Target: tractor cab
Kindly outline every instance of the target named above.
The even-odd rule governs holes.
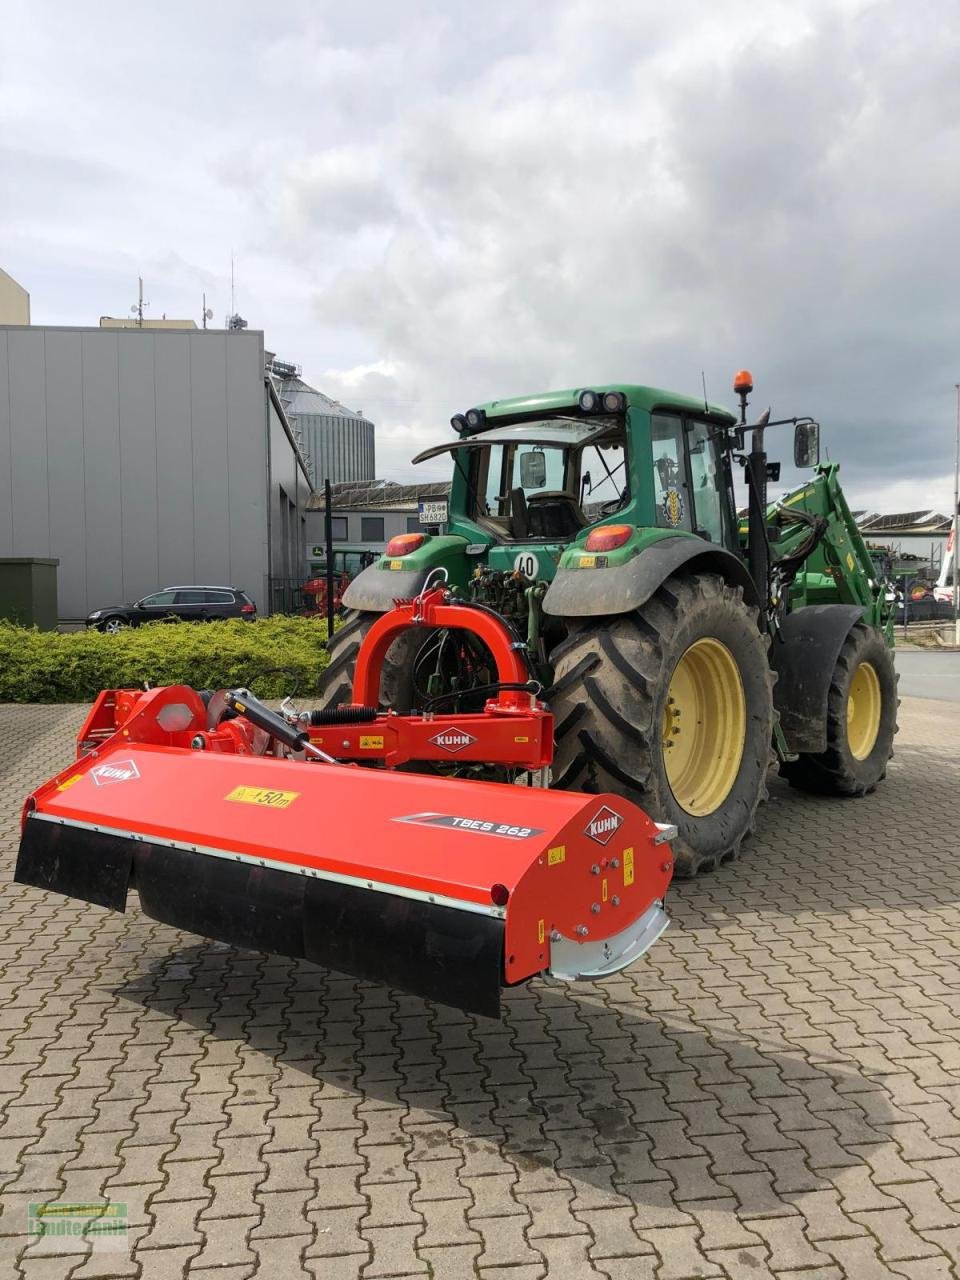
[[[413,459],[415,464],[450,451],[462,485],[462,515],[481,531],[498,542],[569,542],[601,515],[618,511],[629,498],[626,425],[622,416],[608,415],[587,420],[559,415],[489,429],[451,443],[428,449]]]

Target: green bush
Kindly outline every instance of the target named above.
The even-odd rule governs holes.
[[[187,684],[197,689],[245,686],[262,698],[278,698],[298,688],[301,695],[311,694],[327,661],[325,620],[276,616],[249,623],[240,620],[208,623],[154,623],[110,635],[91,630],[68,633],[45,632],[0,621],[0,702],[90,702],[101,689],[153,685]]]

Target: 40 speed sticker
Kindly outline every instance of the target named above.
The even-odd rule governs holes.
[[[512,839],[526,839],[543,834],[544,829],[500,823],[473,817],[427,812],[397,817],[392,820],[440,829],[452,829]]]
[[[224,798],[229,801],[244,803],[273,808],[286,808],[299,796],[298,792],[243,786],[238,786]]]

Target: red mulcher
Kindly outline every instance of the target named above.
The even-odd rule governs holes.
[[[77,761],[26,798],[16,880],[121,911],[133,886],[146,915],[170,925],[240,946],[302,958],[484,1015],[499,1016],[501,989],[542,973],[566,980],[603,978],[634,962],[669,923],[662,905],[674,864],[668,841],[673,833],[620,797],[546,790],[553,740],[552,716],[533,690],[522,649],[507,625],[494,614],[456,601],[441,586],[398,605],[371,628],[358,655],[352,703],[324,713],[280,715],[242,689],[203,694],[185,686],[101,692],[78,737]],[[377,708],[382,660],[399,633],[411,625],[475,631],[496,660],[498,694],[474,713],[397,715]],[[394,771],[408,761],[450,761],[451,756],[523,769],[529,786]]]

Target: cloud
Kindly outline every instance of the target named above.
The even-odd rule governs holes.
[[[14,6],[6,36],[25,56],[8,60],[0,90],[0,119],[22,153],[47,155],[55,136],[67,199],[45,199],[57,169],[12,191],[0,216],[12,274],[42,281],[34,316],[52,320],[110,311],[74,260],[100,265],[104,289],[146,261],[155,311],[195,314],[202,285],[225,314],[230,249],[237,251],[239,308],[306,376],[378,422],[378,465],[384,474],[410,478],[409,456],[447,433],[450,414],[490,398],[588,382],[632,380],[699,393],[702,370],[712,399],[727,399],[731,371],[746,363],[757,375],[756,407],[817,416],[855,505],[922,505],[952,473],[954,384],[960,376],[957,149],[960,139],[959,35],[948,0],[928,0],[912,11],[889,0],[786,0],[598,6],[579,0],[518,5],[363,1],[349,7],[295,1],[269,16],[255,3],[193,7],[177,0],[144,18],[113,4],[87,15],[37,4]],[[42,49],[46,68],[43,93],[29,71]]]

